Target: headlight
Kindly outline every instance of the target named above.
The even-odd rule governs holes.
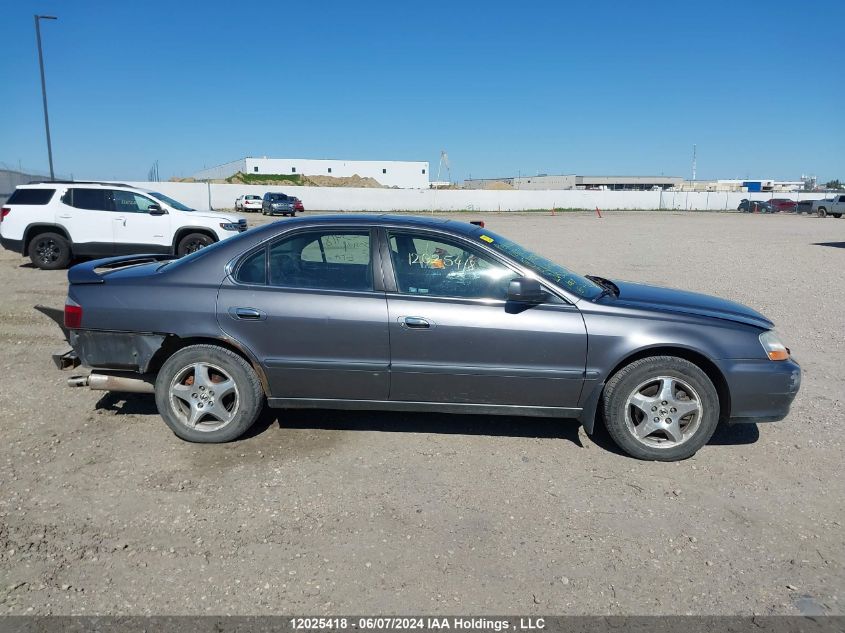
[[[239,231],[241,226],[237,223],[221,223],[220,226],[223,230],[232,231]]]
[[[761,344],[769,359],[773,361],[780,361],[787,360],[790,356],[790,350],[782,343],[777,335],[773,330],[769,330],[760,334],[759,339]]]

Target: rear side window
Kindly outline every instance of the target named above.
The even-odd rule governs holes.
[[[262,248],[261,250],[247,257],[241,264],[237,270],[235,277],[237,281],[241,283],[266,285],[266,248]]]
[[[370,261],[371,254],[369,230],[344,230],[340,231],[308,231],[279,241],[269,247],[269,284],[273,286],[322,289],[366,291],[373,289]]]
[[[39,188],[40,189],[16,189],[7,201],[8,205],[46,205],[52,198],[56,190]]]
[[[66,204],[75,208],[91,210],[109,211],[113,210],[111,190],[102,189],[72,188],[63,196],[62,201]]]

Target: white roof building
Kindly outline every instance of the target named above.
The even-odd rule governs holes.
[[[381,184],[388,187],[428,189],[429,185],[429,163],[425,161],[370,161],[319,159],[260,158],[247,157],[242,159],[199,171],[192,177],[197,180],[215,180],[228,178],[239,172],[258,175],[267,174],[344,177],[356,176],[373,178]]]

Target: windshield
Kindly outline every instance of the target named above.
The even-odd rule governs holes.
[[[542,278],[582,298],[592,299],[598,296],[602,291],[601,287],[587,278],[572,272],[564,267],[533,252],[507,239],[486,230],[482,230],[476,234],[476,239],[490,247],[504,254],[535,272]]]
[[[161,193],[157,192],[149,192],[151,195],[160,201],[165,203],[169,206],[177,210],[184,211],[194,211],[195,209],[190,208],[179,202]]]

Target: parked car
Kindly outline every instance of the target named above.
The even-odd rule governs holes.
[[[797,208],[797,202],[787,198],[771,198],[768,202],[772,208],[773,212],[784,212],[789,213],[796,212]]]
[[[294,211],[297,212],[304,212],[305,210],[303,203],[299,198],[294,198]]]
[[[257,195],[250,195],[242,195],[237,198],[235,202],[235,211],[257,211],[262,209],[262,198]]]
[[[796,209],[796,213],[799,214],[805,213],[809,214],[813,212],[813,208],[814,200],[802,200],[797,203]]]
[[[296,198],[288,196],[283,193],[277,193],[269,192],[264,194],[262,202],[262,214],[267,215],[271,215],[281,214],[287,216],[295,216],[296,211],[295,206]]]
[[[113,258],[72,267],[64,321],[73,350],[55,360],[60,367],[85,365],[94,371],[69,380],[75,386],[154,393],[159,412],[177,437],[196,442],[226,442],[240,437],[255,421],[265,402],[271,407],[493,414],[577,418],[592,434],[598,411],[613,440],[625,451],[638,458],[669,461],[691,456],[708,441],[720,420],[735,422],[777,421],[786,416],[800,385],[801,370],[764,315],[737,303],[700,294],[578,274],[478,225],[428,218],[348,215],[315,217],[268,224],[175,261],[163,256]]]
[[[742,199],[737,208],[741,212],[764,213],[773,213],[773,207],[766,201]]]
[[[19,186],[2,208],[0,215],[0,242],[4,248],[29,256],[34,265],[42,269],[65,269],[73,257],[101,257],[113,255],[139,253],[158,253],[184,255],[247,230],[246,220],[236,215],[194,210],[163,194],[116,183],[59,181],[51,181]]]
[[[821,219],[831,215],[836,218],[841,218],[843,213],[845,213],[845,195],[840,194],[821,200],[813,201],[813,209]]]

